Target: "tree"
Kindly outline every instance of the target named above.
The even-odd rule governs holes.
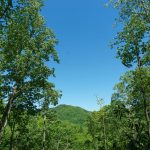
[[[149,147],[149,140],[147,124],[147,120],[145,120],[144,115],[143,109],[144,105],[141,100],[142,96],[140,92],[140,88],[139,84],[141,85],[139,78],[136,76],[138,75],[137,70],[133,70],[135,71],[131,71],[124,73],[126,74],[121,77],[121,81],[115,87],[115,92],[112,97],[112,102],[111,104],[114,110],[114,114],[119,117],[122,123],[121,125],[124,130],[122,133],[126,138],[127,144],[126,144],[129,149],[139,149],[148,149]],[[149,83],[147,79],[149,75],[145,72],[146,73],[142,75],[145,77],[145,82],[143,82],[146,90],[144,91],[148,94],[147,97],[150,93],[149,91],[148,93],[148,87]],[[148,69],[144,70],[147,71],[147,70]]]
[[[105,143],[104,141],[105,145],[105,150],[109,149],[107,147],[107,140],[106,131],[105,118],[105,111],[101,111],[102,113],[102,119],[103,129],[104,139]],[[104,100],[102,98],[98,98],[97,96],[97,102],[100,107],[100,109],[102,109],[104,105]]]
[[[51,30],[46,27],[43,17],[40,15],[40,11],[42,4],[41,0],[32,0],[28,1],[22,0],[18,0],[17,3],[18,4],[11,13],[10,16],[3,20],[3,23],[7,22],[3,28],[0,28],[0,98],[5,105],[4,111],[3,111],[0,123],[0,136],[2,136],[2,133],[7,123],[9,115],[14,105],[14,104],[30,105],[38,105],[45,100],[45,92],[51,104],[57,104],[58,97],[60,96],[59,92],[56,90],[54,84],[48,81],[49,76],[54,76],[54,69],[49,67],[44,63],[53,60],[59,63],[59,61],[55,47],[57,41],[54,35]]]
[[[134,64],[139,67],[141,67],[145,65],[149,65],[150,61],[149,53],[150,39],[149,41],[150,35],[149,37],[150,31],[150,24],[149,26],[150,21],[149,17],[150,13],[150,1],[148,0],[136,0],[138,1],[130,0],[132,1],[121,0],[117,1],[113,0],[113,4],[115,8],[119,9],[119,17],[118,21],[122,23],[123,27],[122,31],[118,32],[117,36],[116,36],[112,46],[117,46],[117,52],[118,58],[120,58],[124,66],[130,67],[134,65]]]
[[[120,0],[118,1],[114,1],[112,2],[114,6],[115,7],[119,9],[119,21],[122,23],[123,27],[122,31],[119,32],[115,38],[114,44],[112,45],[117,47],[117,54],[118,58],[120,58],[123,64],[124,65],[129,68],[133,66],[135,70],[132,72],[131,79],[132,77],[131,84],[125,81],[127,85],[128,84],[126,89],[130,95],[128,95],[128,99],[132,100],[133,103],[135,99],[137,103],[137,105],[141,105],[147,124],[148,134],[150,140],[150,118],[149,114],[150,110],[149,105],[149,88],[147,85],[150,81],[149,77],[150,59],[150,21],[149,17],[150,13],[150,1],[148,0],[141,0],[133,1],[135,0],[128,1],[124,0]]]

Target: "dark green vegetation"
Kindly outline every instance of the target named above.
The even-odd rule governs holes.
[[[54,109],[49,109],[49,104],[56,105],[61,94],[56,90],[54,84],[48,81],[48,76],[54,76],[54,69],[46,67],[45,62],[51,60],[59,62],[55,48],[57,42],[55,37],[51,30],[46,27],[44,20],[40,13],[41,6],[43,5],[42,0],[0,0],[0,150],[89,150],[150,150],[150,16],[150,0],[111,0],[110,4],[119,11],[118,23],[122,23],[122,29],[117,35],[112,43],[112,47],[117,50],[117,57],[121,60],[122,64],[129,69],[125,74],[120,77],[120,82],[115,85],[114,92],[111,99],[111,103],[107,106],[103,106],[103,99],[97,99],[100,106],[100,111],[90,113],[78,107],[67,106],[65,105],[59,106]]]
[[[55,110],[59,120],[63,121],[67,121],[71,123],[83,126],[87,119],[90,115],[90,112],[87,111],[79,107],[72,106],[68,105],[60,105],[54,108],[54,110]]]
[[[34,114],[30,115],[25,112],[21,114],[20,118],[18,117],[19,120],[14,120],[14,118],[10,118],[8,124],[8,125],[5,129],[3,137],[1,141],[0,149],[3,150],[13,149],[22,150],[39,150],[43,149],[58,150],[66,149],[81,150],[87,147],[87,146],[86,142],[91,140],[91,136],[88,134],[86,126],[82,127],[78,124],[74,124],[68,121],[60,121],[54,111],[50,109],[45,113],[41,110],[37,112],[33,115]]]
[[[118,23],[121,23],[123,28],[117,35],[112,43],[112,47],[117,50],[117,56],[121,61],[123,65],[130,69],[125,74],[121,76],[119,83],[115,85],[115,91],[112,96],[110,105],[101,107],[100,112],[94,112],[89,120],[88,125],[89,129],[88,130],[92,136],[92,143],[95,150],[103,149],[108,150],[108,149],[121,150],[150,150],[150,16],[150,0],[112,0],[111,3],[113,6],[119,10],[119,14]]]

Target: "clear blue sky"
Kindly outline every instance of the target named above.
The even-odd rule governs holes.
[[[53,65],[56,69],[56,78],[51,80],[55,83],[57,89],[61,89],[63,95],[58,104],[66,104],[78,106],[82,107],[88,110],[97,110],[98,108],[96,98],[96,96],[104,98],[106,105],[110,102],[111,95],[113,92],[113,87],[119,80],[120,75],[125,71],[125,69],[119,60],[115,58],[116,53],[115,50],[111,50],[109,46],[109,42],[113,39],[120,27],[114,29],[112,26],[117,16],[117,11],[113,9],[104,7],[106,0],[45,0],[45,5],[43,9],[42,8],[42,13],[47,22],[47,26],[51,28],[54,32],[59,42],[56,48],[58,52],[60,59],[60,65],[55,64]]]

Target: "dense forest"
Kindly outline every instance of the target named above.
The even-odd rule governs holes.
[[[55,47],[58,42],[54,34],[50,29],[46,27],[45,21],[41,14],[41,9],[43,5],[43,0],[0,0],[0,150],[89,150],[150,150],[150,0],[114,0],[108,1],[108,6],[118,10],[119,16],[116,20],[116,23],[121,25],[122,27],[113,40],[111,44],[112,49],[116,51],[116,56],[128,70],[125,74],[120,77],[120,81],[114,87],[114,92],[112,95],[110,105],[104,105],[104,99],[98,98],[99,111],[89,112],[79,107],[75,107],[61,104],[51,109],[50,105],[57,105],[59,99],[63,93],[55,88],[55,84],[48,80],[50,76],[55,76],[54,68],[49,68],[46,64],[47,61],[59,63],[59,59]]]

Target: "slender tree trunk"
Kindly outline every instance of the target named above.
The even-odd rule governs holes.
[[[103,122],[104,134],[105,146],[105,150],[107,150],[107,140],[106,133],[105,122],[104,118],[105,119],[103,115]]]
[[[8,119],[9,115],[10,114],[14,99],[15,99],[17,92],[16,91],[16,87],[13,88],[13,92],[14,93],[10,94],[7,105],[6,106],[4,110],[4,112],[1,119],[0,124],[0,141],[1,143],[2,134],[3,136],[3,131],[5,127],[7,124]]]
[[[2,137],[3,131],[7,123],[8,118],[10,113],[13,101],[13,97],[11,97],[8,102],[5,108],[2,118],[0,122],[0,139]]]
[[[42,150],[45,150],[45,146],[46,136],[46,115],[44,115],[44,119],[43,132],[43,146]]]
[[[69,146],[68,137],[67,139],[67,143],[65,149],[66,150],[67,150]]]
[[[143,79],[141,73],[142,75],[141,66],[142,68],[141,60],[139,56],[139,54],[137,54],[137,62],[138,62],[137,66],[140,72],[141,87],[140,90],[142,96],[144,108],[144,113],[148,128],[148,135],[150,140],[150,119],[149,115],[148,108],[147,100],[145,90],[143,86],[144,84]],[[144,6],[144,3],[143,4]]]
[[[11,134],[9,146],[9,150],[12,150],[13,148],[13,140],[15,129],[15,124],[14,122],[11,130]]]
[[[145,92],[142,88],[141,90],[143,99],[144,107],[144,113],[145,117],[148,127],[149,138],[150,140],[150,121],[149,114],[147,106],[147,102],[145,94]]]
[[[98,150],[98,147],[96,142],[94,142],[94,150]]]
[[[144,82],[143,83],[143,79],[141,75],[142,71],[141,72],[141,67],[139,64],[139,67],[138,67],[140,71],[140,75],[141,85],[140,91],[142,96],[144,108],[144,113],[148,128],[148,132],[149,138],[150,140],[150,119],[149,115],[148,108],[147,100],[145,90],[143,86]]]
[[[58,140],[57,144],[56,149],[59,150],[60,140]]]

